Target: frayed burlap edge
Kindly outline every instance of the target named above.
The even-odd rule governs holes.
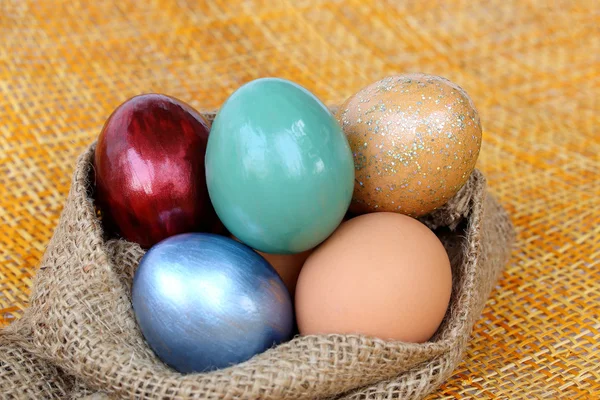
[[[94,149],[93,145],[78,159],[70,192],[55,233],[49,244],[35,281],[29,308],[23,317],[0,334],[0,351],[13,357],[0,356],[0,394],[20,398],[31,397],[30,387],[42,387],[43,397],[54,398],[100,396],[105,394],[111,398],[292,399],[340,398],[349,399],[420,398],[434,389],[450,375],[460,360],[474,323],[480,314],[491,289],[508,258],[513,237],[513,229],[506,214],[493,198],[485,193],[485,178],[476,170],[462,191],[444,207],[424,220],[442,239],[451,257],[453,269],[453,293],[448,313],[439,331],[431,342],[423,344],[392,342],[356,335],[331,335],[298,337],[236,366],[203,374],[181,375],[162,364],[147,347],[136,325],[130,302],[130,284],[136,266],[143,252],[137,245],[120,240],[105,241],[90,194],[93,188],[91,164]]]

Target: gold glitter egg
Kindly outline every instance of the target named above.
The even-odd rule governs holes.
[[[350,211],[357,214],[386,211],[400,213],[415,217],[427,214],[446,203],[465,183],[474,169],[481,146],[482,132],[479,116],[471,99],[462,88],[442,77],[423,74],[405,74],[387,77],[364,88],[350,98],[339,108],[336,116],[346,134],[353,153],[356,173],[353,198]]]

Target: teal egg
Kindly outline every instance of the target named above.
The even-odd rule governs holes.
[[[288,254],[301,252],[314,247],[327,238],[341,222],[351,201],[354,183],[354,168],[351,150],[342,129],[325,105],[306,89],[292,82],[276,78],[263,78],[246,83],[230,96],[220,109],[212,125],[206,152],[206,180],[211,201],[220,219],[232,234],[251,247],[267,253]]]

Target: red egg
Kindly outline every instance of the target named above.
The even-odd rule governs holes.
[[[195,231],[208,231],[217,225],[216,217],[209,198],[205,178],[204,160],[210,125],[198,112],[188,105],[174,98],[158,94],[145,94],[129,99],[117,108],[107,120],[99,137],[95,153],[96,199],[106,227],[115,231],[127,240],[139,243],[143,247],[148,248],[163,239],[176,234]]]

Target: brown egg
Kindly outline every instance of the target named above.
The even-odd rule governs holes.
[[[338,110],[337,118],[346,134],[353,152],[356,172],[354,193],[350,210],[358,214],[380,211],[397,212],[412,216],[422,216],[445,204],[464,185],[475,166],[481,144],[482,131],[478,114],[471,100],[464,90],[455,84],[441,77],[422,74],[409,74],[388,77],[370,85],[349,98]]]
[[[280,276],[293,299],[296,288],[297,280],[305,261],[313,251],[309,250],[304,252],[296,254],[272,254],[257,252],[260,254],[270,263]]]
[[[342,224],[337,231],[309,256],[300,273],[296,290],[295,305],[298,326],[301,334],[362,334],[388,340],[398,340],[406,342],[424,342],[432,337],[442,322],[449,304],[452,287],[452,276],[449,258],[441,242],[431,230],[413,218],[398,213],[373,213],[356,217]]]
[[[266,259],[281,277],[293,300],[295,292],[297,280],[305,260],[309,257],[313,250],[312,249],[301,253],[293,254],[270,254],[254,250]],[[231,234],[231,238],[237,241],[241,241],[236,237]]]

